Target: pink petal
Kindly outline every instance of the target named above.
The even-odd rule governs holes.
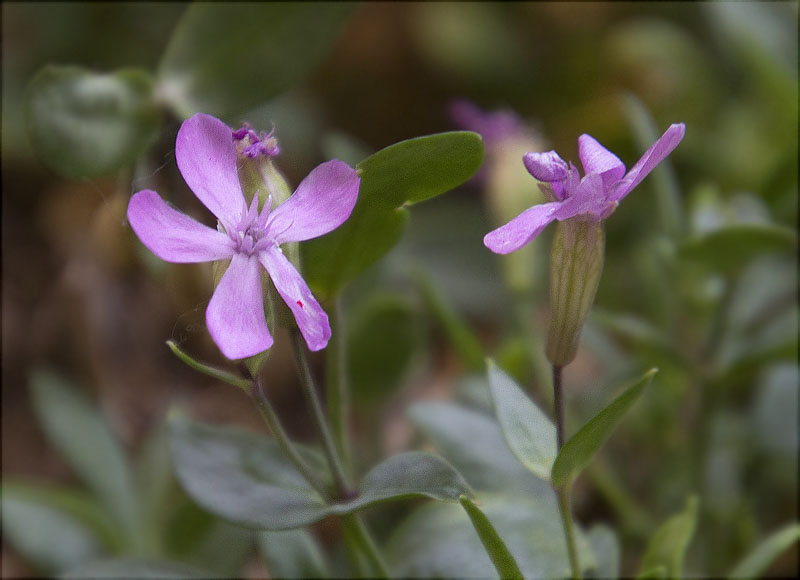
[[[144,245],[157,256],[166,261],[178,263],[195,263],[230,258],[234,251],[232,240],[225,234],[204,225],[171,207],[153,190],[143,190],[133,195],[129,203],[127,214],[128,220],[132,228]]]
[[[564,201],[552,216],[560,221],[580,215],[591,215],[600,220],[605,211],[607,203],[602,176],[596,173],[587,175],[583,178],[571,197]]]
[[[685,125],[681,123],[671,125],[665,132],[644,154],[616,186],[609,196],[610,200],[617,201],[621,200],[676,148],[683,138],[685,133]]]
[[[255,255],[249,256],[237,253],[233,255],[230,265],[223,276],[212,297],[206,312],[206,323],[211,336],[225,357],[234,360],[253,356],[271,347],[273,341],[266,324],[263,304],[261,278],[261,268]]]
[[[579,155],[586,175],[595,173],[602,175],[604,185],[608,188],[621,179],[625,174],[625,166],[617,156],[608,150],[590,135],[584,134],[579,137],[578,141],[579,151]]]
[[[539,181],[548,182],[555,182],[562,181],[567,178],[569,170],[568,164],[554,151],[542,152],[528,152],[523,157],[523,163],[530,174]]]
[[[277,290],[294,315],[298,326],[310,350],[317,351],[325,348],[331,335],[331,329],[326,314],[311,292],[304,280],[295,268],[278,247],[273,246],[260,252],[259,257],[262,264],[267,270]]]
[[[484,245],[496,254],[507,254],[517,250],[539,235],[544,228],[555,219],[554,214],[562,204],[562,202],[552,202],[534,206],[526,210],[508,223],[489,233],[484,238]]]
[[[227,226],[236,224],[241,216],[244,202],[236,168],[237,158],[231,130],[225,123],[211,116],[198,113],[184,122],[178,132],[175,152],[177,164],[184,179],[192,191],[208,209]]]
[[[356,203],[360,182],[360,178],[355,170],[342,161],[332,160],[318,166],[302,181],[292,196],[273,211],[268,221],[270,232],[279,244],[307,240],[328,233],[343,223],[350,215]]]

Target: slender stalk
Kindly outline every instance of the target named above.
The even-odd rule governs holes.
[[[352,469],[351,446],[349,435],[350,397],[349,380],[347,375],[346,354],[346,336],[340,295],[334,299],[331,311],[332,335],[326,353],[326,397],[333,436],[336,447],[347,475],[352,477]]]
[[[315,425],[323,445],[323,450],[332,473],[337,490],[338,499],[348,499],[353,495],[338,454],[318,396],[305,352],[304,341],[298,329],[292,329],[290,332],[297,369],[301,384],[303,393],[311,409]]]
[[[571,513],[571,494],[572,484],[569,482],[561,488],[556,490],[561,515],[564,529],[567,540],[568,555],[572,572],[572,578],[578,580],[582,578],[574,532]]]
[[[342,521],[351,539],[364,555],[373,569],[373,577],[384,578],[391,578],[388,569],[380,554],[374,541],[362,520],[357,514],[349,514],[342,517]]]
[[[558,497],[559,508],[563,524],[572,574],[572,579],[580,579],[582,575],[577,550],[577,546],[571,511],[571,496],[572,482],[570,481],[561,487],[554,489]],[[553,364],[554,411],[557,439],[557,450],[559,453],[565,442],[565,413],[562,380],[562,366]]]
[[[260,412],[282,450],[296,468],[316,491],[324,498],[328,499],[329,493],[325,484],[317,477],[299,453],[283,427],[274,409],[265,395],[260,380],[254,380],[251,389],[251,395],[255,401]]]

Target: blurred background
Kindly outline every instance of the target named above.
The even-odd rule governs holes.
[[[698,527],[687,556],[687,574],[720,576],[770,532],[797,519],[798,392],[796,242],[781,242],[797,223],[797,3],[626,3],[400,3],[358,4],[342,23],[329,50],[310,74],[279,94],[260,100],[257,90],[219,115],[233,127],[245,120],[265,131],[274,125],[282,150],[278,165],[294,186],[314,165],[335,156],[351,163],[402,139],[465,127],[450,115],[452,100],[466,98],[484,110],[513,110],[524,127],[524,149],[556,149],[564,159],[577,161],[577,136],[588,132],[630,165],[671,122],[686,123],[686,138],[670,158],[672,169],[646,180],[608,221],[606,268],[579,357],[565,372],[572,432],[608,402],[619,379],[658,365],[662,371],[643,402],[603,451],[599,468],[576,487],[576,518],[585,523],[605,521],[620,530],[623,574],[633,574],[652,528],[681,509],[690,492],[700,496]],[[2,3],[2,466],[4,480],[78,488],[82,485],[43,428],[42,389],[31,391],[33,371],[42,369],[69,382],[98,408],[129,457],[141,457],[156,444],[167,409],[180,402],[197,418],[265,430],[255,409],[243,394],[186,368],[163,344],[170,338],[201,360],[225,364],[204,329],[204,313],[212,288],[207,266],[164,265],[144,250],[124,220],[130,194],[152,186],[188,212],[209,221],[174,167],[174,139],[182,118],[163,110],[157,138],[130,170],[91,179],[65,178],[51,168],[60,151],[33,145],[25,114],[29,82],[46,64],[77,65],[100,73],[131,67],[155,72],[187,4],[177,3]],[[503,195],[521,209],[538,202],[536,184],[523,172],[519,141],[487,139],[484,175],[439,198],[415,207],[403,242],[347,288],[346,306],[353,357],[356,450],[363,465],[420,442],[405,410],[414,400],[470,398],[470,381],[479,375],[442,328],[446,310],[547,409],[549,384],[542,384],[541,362],[528,348],[547,322],[547,234],[538,239],[523,264],[503,261],[482,246],[482,236],[505,221]],[[271,395],[294,437],[312,438],[285,336],[280,335],[269,363]],[[57,557],[24,549],[25,541],[4,529],[2,576],[33,575],[98,555],[102,548],[82,545]],[[792,576],[798,565],[796,544],[771,566],[769,574]],[[258,37],[249,31],[231,38],[230,68]],[[228,569],[256,575],[261,569],[245,554]],[[168,553],[201,563],[203,556],[177,544]],[[271,71],[248,64],[256,86]],[[163,493],[181,497],[172,481]]]

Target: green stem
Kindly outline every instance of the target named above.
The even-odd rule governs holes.
[[[554,489],[558,497],[559,508],[561,516],[567,544],[568,552],[573,578],[578,579],[582,578],[580,565],[578,557],[576,540],[571,511],[571,496],[572,482],[568,481],[564,486]],[[565,442],[565,412],[563,395],[562,374],[563,366],[553,364],[554,412],[557,437],[557,450],[559,453]]]
[[[388,569],[380,554],[376,545],[365,525],[359,516],[351,513],[342,517],[342,523],[352,541],[359,550],[366,558],[373,569],[373,577],[384,578],[391,578]]]
[[[346,337],[342,309],[341,299],[338,295],[334,300],[331,311],[332,333],[326,353],[327,384],[326,395],[329,416],[335,445],[343,464],[347,476],[352,476],[352,468],[351,445],[349,437],[350,393],[346,361]]]
[[[560,489],[556,489],[556,493],[558,497],[559,508],[567,541],[567,545],[570,564],[572,571],[572,578],[578,580],[582,578],[575,537],[571,513],[571,496],[572,482],[570,481]]]
[[[260,381],[256,380],[252,384],[250,392],[257,405],[260,413],[269,427],[282,450],[296,468],[308,482],[323,498],[327,499],[329,494],[324,483],[313,472],[294,446],[264,392]]]
[[[295,360],[304,396],[311,409],[315,425],[323,445],[323,450],[332,473],[337,492],[338,499],[349,499],[353,494],[349,484],[334,444],[330,429],[327,422],[318,396],[305,351],[304,340],[298,329],[294,328],[290,332]]]

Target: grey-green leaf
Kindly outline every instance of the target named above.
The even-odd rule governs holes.
[[[496,420],[488,414],[476,411],[459,404],[441,402],[437,403],[417,403],[409,409],[409,418],[437,448],[445,458],[453,464],[474,489],[484,491],[515,491],[523,494],[536,493],[552,493],[549,484],[531,475],[510,451]]]
[[[559,452],[552,469],[551,480],[554,486],[559,487],[567,484],[582,471],[594,455],[608,439],[627,411],[641,395],[645,388],[651,382],[658,369],[653,368],[630,386],[607,407],[595,416],[572,437],[566,443]]]
[[[678,514],[670,518],[657,529],[649,540],[640,568],[640,577],[646,576],[651,578],[655,570],[662,569],[666,571],[666,578],[683,578],[683,563],[686,550],[694,534],[696,525],[698,506],[698,500],[696,496],[692,496],[687,500],[685,508]]]
[[[436,578],[497,578],[498,574],[466,512],[453,505],[438,502],[425,505],[417,509],[395,529],[385,545],[384,552],[391,570],[399,577]],[[480,510],[491,523],[526,578],[563,578],[569,576],[569,564],[565,539],[554,494],[548,486],[539,493],[520,495],[501,493],[481,493],[480,498]],[[580,531],[578,541],[581,562],[587,570],[595,566],[594,559]]]
[[[199,111],[223,117],[239,114],[270,99],[304,78],[324,59],[354,5],[345,3],[269,2],[265,3],[198,3],[190,4],[179,22],[167,47],[158,69],[158,92],[184,118]]]
[[[103,515],[91,498],[66,490],[29,488],[20,484],[12,485],[4,483],[2,490],[2,528],[4,537],[20,554],[31,562],[39,571],[48,573],[59,572],[92,558],[101,556],[107,549],[92,523],[102,521]]]
[[[774,532],[766,538],[751,552],[744,557],[733,569],[728,575],[729,578],[758,578],[765,572],[778,556],[800,540],[800,524],[793,523]]]
[[[130,541],[138,544],[142,541],[138,500],[128,462],[118,441],[99,411],[86,396],[53,372],[40,369],[31,374],[31,390],[34,408],[41,424],[51,443],[60,453],[78,475],[91,489],[128,532]]]
[[[585,536],[590,546],[595,557],[596,563],[595,568],[588,573],[586,577],[595,578],[620,578],[620,569],[621,553],[619,540],[614,530],[607,526],[602,524],[597,524],[592,527]]]
[[[469,486],[455,469],[442,459],[426,453],[410,452],[390,457],[365,475],[353,500],[337,503],[328,503],[311,488],[285,457],[274,440],[238,429],[218,427],[197,423],[176,415],[170,421],[173,458],[179,479],[190,496],[205,509],[237,524],[260,529],[281,530],[307,526],[329,515],[344,515],[380,502],[412,497],[423,497],[456,502],[461,494],[472,494]],[[318,473],[325,473],[327,469],[318,455],[306,449],[301,449],[306,459]]]
[[[488,361],[488,381],[497,418],[509,447],[522,464],[538,477],[549,481],[552,467],[557,453],[556,444],[556,430],[549,418],[529,398],[513,380],[492,361]]]
[[[328,564],[317,542],[311,533],[304,529],[295,529],[280,531],[259,531],[257,538],[258,548],[266,561],[269,574],[274,578],[329,578],[331,574]]]
[[[465,182],[478,170],[483,159],[483,142],[478,134],[470,132],[449,132],[410,139],[384,148],[357,165],[361,180],[357,204],[348,220],[333,232],[302,245],[304,276],[313,289],[323,297],[330,297],[377,260],[396,244],[405,229],[408,213],[404,206],[422,201],[446,192]]]
[[[147,71],[127,69],[108,74],[96,73],[79,67],[50,65],[41,70],[31,81],[27,90],[25,116],[33,146],[43,163],[61,175],[71,178],[92,178],[112,173],[135,161],[158,137],[161,121],[161,114],[153,100],[153,80]]]

